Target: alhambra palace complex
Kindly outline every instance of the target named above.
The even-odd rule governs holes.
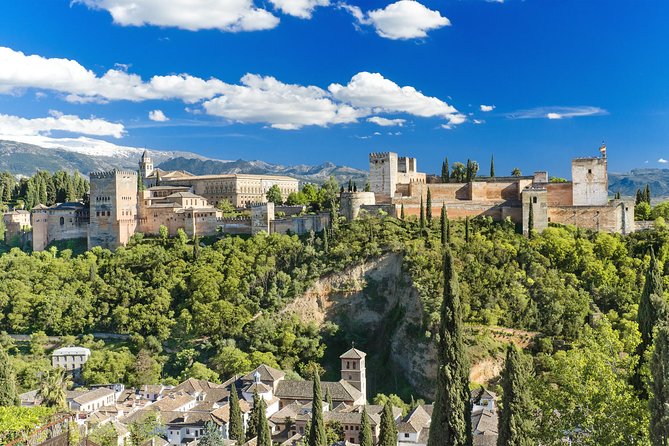
[[[50,207],[38,205],[29,212],[18,210],[6,213],[3,217],[9,238],[31,225],[33,250],[39,251],[55,240],[87,239],[89,248],[96,246],[113,249],[126,244],[135,233],[158,234],[161,226],[165,226],[173,237],[180,228],[189,236],[221,233],[238,234],[254,234],[259,232],[304,234],[310,231],[319,232],[330,225],[329,213],[305,214],[302,206],[279,206],[267,202],[266,193],[274,185],[278,186],[284,198],[300,189],[298,180],[285,176],[236,174],[196,176],[184,171],[165,171],[155,168],[146,150],[138,163],[144,189],[138,191],[138,172],[118,170],[90,173],[90,206],[83,203],[63,203]],[[634,231],[634,199],[609,199],[606,150],[604,146],[600,157],[577,158],[572,161],[572,182],[551,182],[546,171],[529,176],[505,177],[478,177],[473,181],[461,183],[449,182],[418,172],[416,158],[401,157],[391,152],[369,154],[371,192],[341,192],[340,214],[349,219],[355,219],[361,211],[372,212],[384,211],[392,215],[419,215],[421,198],[426,202],[428,188],[432,197],[433,215],[438,215],[444,204],[450,218],[488,216],[498,221],[506,219],[522,224],[524,233],[528,232],[528,216],[532,210],[534,230],[541,231],[551,223],[569,224],[589,229],[626,234]],[[217,206],[222,200],[229,200],[235,207],[251,209],[251,217],[224,218]]]

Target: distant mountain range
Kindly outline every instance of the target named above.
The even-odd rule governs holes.
[[[330,176],[334,176],[340,184],[351,179],[356,182],[362,187],[367,177],[367,172],[346,166],[340,166],[327,162],[317,166],[303,165],[286,166],[268,163],[263,161],[247,161],[243,160],[231,161],[206,160],[181,157],[176,157],[163,162],[157,166],[164,170],[184,170],[197,175],[214,174],[231,174],[235,173],[258,174],[276,174],[289,176],[302,181],[320,183],[325,182]]]
[[[11,140],[7,137],[0,136],[0,171],[9,171],[17,175],[29,176],[39,169],[51,171],[62,169],[72,171],[77,170],[86,175],[91,171],[108,170],[115,168],[137,170],[139,159],[144,149],[117,145],[101,140],[83,137],[75,138],[53,138],[41,136],[21,137],[21,141]],[[340,166],[327,162],[317,166],[305,165],[288,166],[268,163],[263,161],[248,161],[244,160],[230,161],[212,159],[191,152],[181,151],[164,151],[148,149],[155,165],[165,170],[185,170],[198,175],[239,173],[288,175],[306,182],[322,183],[332,176],[340,183],[344,183],[351,179],[362,187],[367,177],[367,172],[356,168]],[[609,173],[609,190],[612,195],[620,191],[623,196],[634,196],[637,189],[644,188],[648,183],[653,198],[669,197],[669,169],[639,168],[627,173]]]
[[[143,148],[119,146],[102,140],[82,137],[78,138],[53,138],[37,136],[22,138],[22,142],[0,138],[0,171],[8,171],[16,175],[30,176],[39,169],[51,171],[62,169],[73,171],[77,170],[86,176],[90,172],[116,168],[121,169],[137,170]],[[353,178],[362,188],[367,176],[367,172],[354,168],[327,163],[316,166],[302,165],[288,166],[273,164],[262,161],[228,161],[211,159],[194,153],[181,151],[163,151],[147,149],[156,166],[166,170],[185,170],[197,175],[238,173],[287,175],[306,182],[322,183],[332,176],[341,184]]]
[[[619,192],[624,196],[634,196],[637,189],[642,189],[648,184],[650,188],[652,198],[669,197],[669,169],[648,168],[632,169],[630,173],[609,173],[609,190],[612,195]]]

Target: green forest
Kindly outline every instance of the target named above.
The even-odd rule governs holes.
[[[321,327],[280,312],[317,279],[390,253],[402,254],[404,266],[420,296],[423,309],[422,325],[414,328],[410,342],[430,343],[439,341],[440,309],[444,292],[443,257],[446,246],[453,255],[461,295],[463,319],[467,327],[504,327],[531,332],[534,338],[524,353],[531,358],[531,376],[528,381],[535,421],[534,436],[544,444],[558,444],[564,433],[574,429],[589,433],[577,444],[648,445],[651,341],[653,317],[641,299],[644,293],[662,296],[667,280],[669,230],[663,227],[626,236],[590,232],[571,227],[551,227],[529,238],[521,236],[512,222],[492,222],[488,217],[453,221],[433,217],[428,213],[424,218],[403,220],[381,215],[364,214],[356,221],[335,220],[327,233],[296,236],[259,234],[252,237],[225,237],[205,243],[188,239],[185,235],[171,239],[151,239],[136,235],[128,246],[112,252],[98,248],[78,255],[67,249],[26,254],[15,248],[0,257],[0,344],[9,353],[20,391],[38,388],[39,373],[49,369],[48,348],[75,343],[91,348],[93,352],[82,373],[83,383],[118,382],[133,385],[162,382],[173,383],[189,376],[217,381],[264,364],[286,370],[291,380],[306,376],[315,364],[324,364],[327,346],[348,343],[353,337],[331,321]],[[378,390],[397,394],[405,400],[427,396],[391,383],[381,383]],[[91,333],[127,334],[127,339],[110,341],[95,339]],[[7,334],[31,334],[30,342],[16,343]],[[652,290],[644,289],[648,277],[654,277]],[[501,392],[501,383],[494,380],[488,384]],[[61,336],[60,342],[50,342],[46,336]],[[491,348],[503,356],[505,345]],[[356,338],[361,348],[370,340]],[[470,341],[470,355],[479,347]]]

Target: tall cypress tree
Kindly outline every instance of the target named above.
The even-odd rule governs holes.
[[[651,195],[649,186],[648,183],[645,187],[644,194],[644,201],[650,204]]]
[[[465,242],[467,243],[469,242],[470,234],[470,223],[469,218],[467,215],[465,218]]]
[[[0,346],[0,406],[14,406],[20,403],[16,382],[16,378],[15,373],[10,361],[8,354]]]
[[[494,155],[491,155],[490,170],[490,177],[493,178],[495,177],[494,158]]]
[[[403,220],[405,219],[405,214],[404,205],[402,202],[400,212],[400,219]]]
[[[502,375],[502,386],[503,390],[502,403],[502,408],[499,419],[497,446],[530,446],[537,444],[531,440],[534,429],[533,414],[533,405],[531,395],[529,391],[529,381],[531,374],[531,368],[529,363],[522,353],[511,343],[507,350],[505,365]]]
[[[643,195],[640,189],[637,189],[636,193],[635,202],[636,205],[640,204],[643,200]]]
[[[442,165],[441,177],[442,183],[448,183],[450,178],[449,166],[448,157],[446,157],[443,162]]]
[[[265,414],[261,414],[261,404],[260,399],[256,391],[254,391],[253,398],[253,406],[249,420],[247,426],[246,438],[250,440],[258,436],[258,428],[260,420]]]
[[[431,226],[432,220],[432,203],[431,190],[428,186],[427,192],[426,211],[426,218],[428,227]]]
[[[312,417],[308,442],[308,446],[327,446],[327,438],[324,426],[323,416],[321,384],[319,374],[315,371],[313,381]]]
[[[448,221],[447,213],[445,204],[442,204],[441,215],[440,221],[441,225],[440,230],[441,228],[441,236],[442,246],[446,246],[448,242],[448,233],[447,229]]]
[[[229,405],[230,403],[229,424],[229,438],[237,441],[239,445],[245,442],[243,423],[237,388],[235,382],[231,385]]]
[[[259,400],[260,406],[258,422],[257,430],[258,436],[257,442],[257,446],[272,446],[271,433],[266,415],[266,403],[262,396]]]
[[[470,367],[465,351],[460,294],[457,275],[454,269],[453,259],[450,249],[446,249],[444,255],[444,291],[440,314],[441,319],[439,328],[438,355],[437,389],[429,435],[428,446],[471,446],[472,442],[471,424],[471,410],[469,388],[469,373]]]
[[[328,404],[328,410],[331,411],[333,410],[333,402],[329,387],[326,390],[325,400]]]
[[[642,369],[646,363],[645,358],[646,351],[653,341],[653,332],[659,319],[663,319],[666,311],[663,293],[663,283],[662,274],[655,256],[654,251],[651,246],[650,255],[650,263],[647,272],[644,287],[640,299],[637,316],[637,320],[641,337],[641,342],[637,347],[637,353],[639,357],[634,375],[632,381],[636,389],[640,392],[642,397],[646,397],[646,388],[644,381]]]
[[[363,410],[361,416],[361,420],[359,438],[359,442],[360,446],[374,446],[373,437],[369,420],[366,410],[366,406],[363,406]]]
[[[666,322],[661,324],[655,334],[654,349],[650,365],[652,378],[651,383],[651,397],[649,403],[651,417],[650,418],[650,437],[652,446],[669,446],[669,327]]]
[[[392,404],[388,398],[384,406],[380,422],[380,428],[378,446],[396,446],[398,441],[397,428],[393,415],[392,408]]]
[[[420,206],[420,215],[419,219],[420,223],[420,228],[423,229],[425,228],[425,211],[423,199],[422,195],[421,193]]]
[[[472,163],[470,159],[467,160],[466,169],[466,182],[471,182],[472,180]]]
[[[329,253],[329,241],[328,230],[326,227],[323,231],[323,250],[326,254]]]

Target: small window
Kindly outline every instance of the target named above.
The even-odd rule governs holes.
[[[409,438],[410,436],[410,434],[408,433],[404,433],[404,438]]]
[[[60,225],[64,225],[64,217],[60,217]]]
[[[537,197],[535,197],[537,196],[533,197],[533,203],[536,204],[537,202]]]
[[[588,174],[592,174],[592,169],[588,169]]]

